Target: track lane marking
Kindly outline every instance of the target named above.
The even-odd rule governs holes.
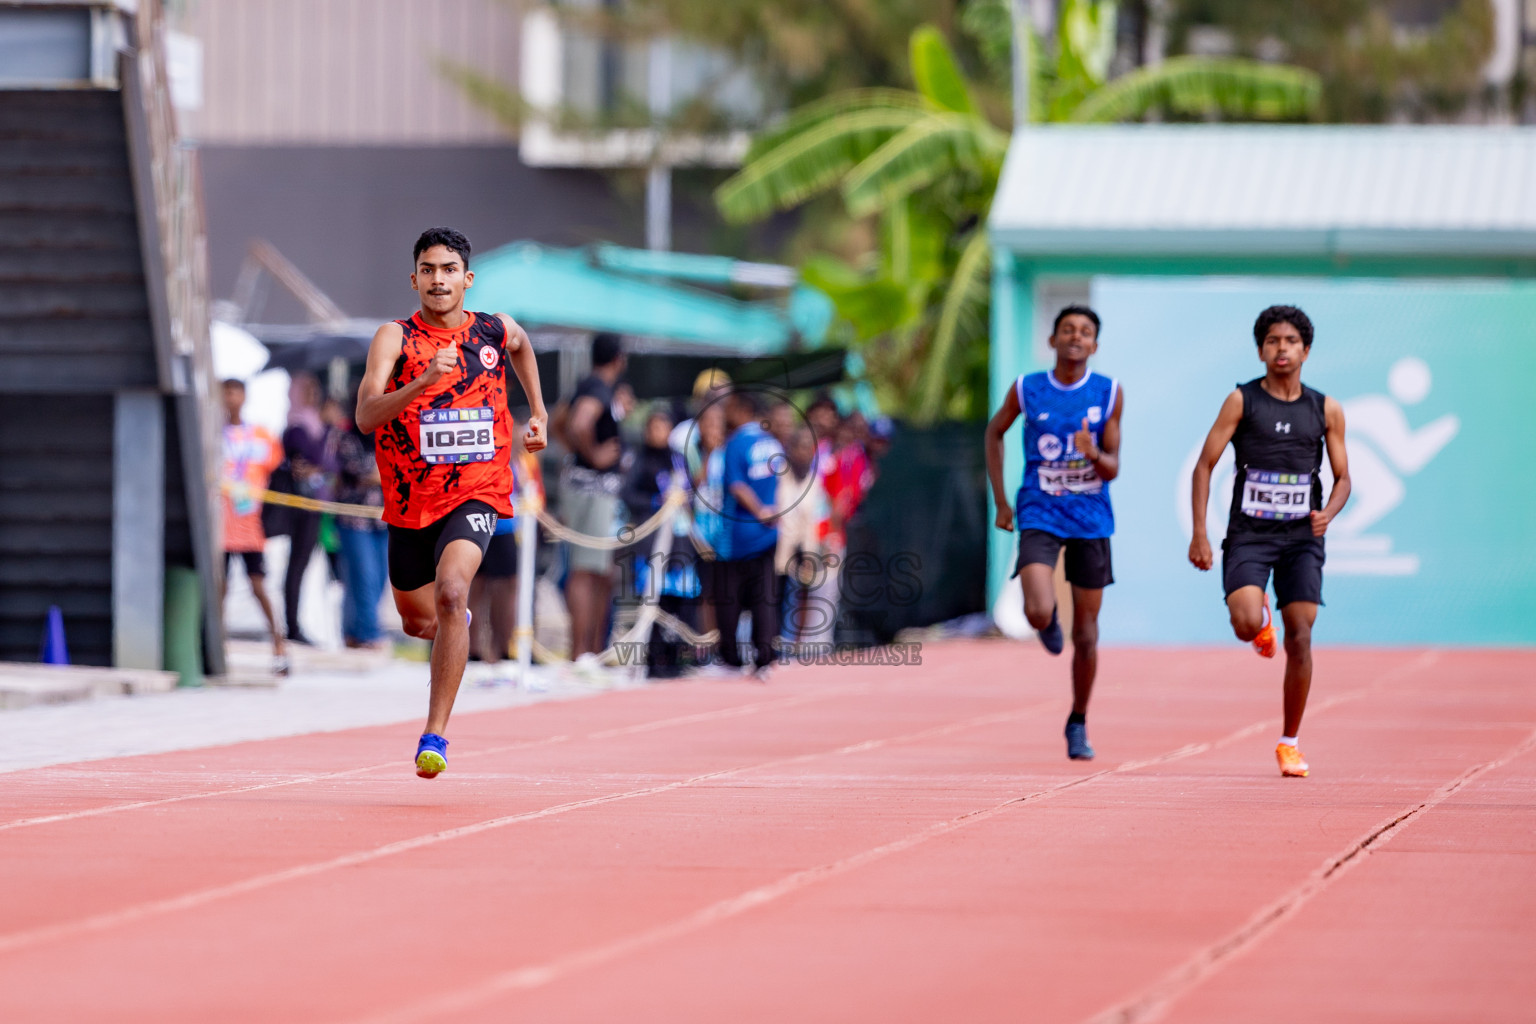
[[[308,775],[244,786],[97,807],[0,823],[0,833],[9,830],[87,818],[221,796],[228,796],[359,775],[364,773],[400,767],[400,762],[393,761],[340,771]],[[595,731],[577,738],[581,740],[597,740],[753,714],[766,708],[790,707],[864,692],[868,686],[856,686],[833,692],[822,692],[787,697]],[[459,760],[556,745],[570,741],[574,738],[566,733],[539,739],[468,751],[454,755]]]
[[[515,824],[547,818],[584,809],[690,787],[706,781],[828,757],[867,751],[883,746],[946,735],[976,727],[1023,718],[1038,711],[1056,708],[1060,702],[1053,699],[1002,712],[994,712],[906,733],[706,773],[661,784],[607,794],[459,826],[355,852],[177,896],[154,900],[72,921],[0,935],[0,955],[43,943],[100,931],[173,912],[190,909],[288,882],[366,863]]]
[[[1249,724],[1214,740],[1192,743],[1152,757],[1129,761],[939,822],[911,834],[833,862],[795,871],[773,882],[713,903],[688,916],[540,964],[507,970],[462,991],[437,995],[385,1013],[348,1019],[349,1024],[399,1024],[475,1008],[504,993],[537,988],[584,969],[600,965],[723,922],[801,890],[1016,808],[1050,799],[1062,793],[1108,777],[1179,761],[1236,743],[1279,724],[1277,716]],[[1439,659],[1439,652],[1427,652],[1412,661],[1389,670],[1365,685],[1318,702],[1309,710],[1315,715],[1364,697],[1399,676],[1433,666]]]
[[[1088,1024],[1147,1024],[1160,1019],[1175,1003],[1221,970],[1227,963],[1254,947],[1350,870],[1365,862],[1367,858],[1423,814],[1446,800],[1473,780],[1536,749],[1536,731],[1495,759],[1472,767],[1437,788],[1423,800],[1410,805],[1381,822],[1327,860],[1305,880],[1268,905],[1231,933],[1203,948],[1136,995],[1088,1019]]]

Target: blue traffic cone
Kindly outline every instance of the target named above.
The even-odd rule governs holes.
[[[40,659],[44,664],[59,665],[69,665],[69,660],[65,637],[63,618],[61,610],[56,604],[49,608],[42,644]]]

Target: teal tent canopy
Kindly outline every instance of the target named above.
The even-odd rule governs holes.
[[[820,346],[833,316],[829,300],[819,292],[797,283],[791,269],[708,256],[649,252],[608,245],[579,249],[556,248],[520,241],[494,250],[474,260],[475,279],[468,303],[473,307],[507,312],[526,326],[613,332],[670,341],[687,347],[745,356],[776,354],[795,348]],[[750,286],[779,291],[774,297],[746,302],[693,284],[677,284],[677,279],[726,286]]]

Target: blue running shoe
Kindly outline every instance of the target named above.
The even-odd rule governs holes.
[[[1087,740],[1085,723],[1070,722],[1066,725],[1065,732],[1069,758],[1075,760],[1092,760],[1095,756],[1095,752]]]
[[[421,736],[415,761],[418,777],[432,779],[447,768],[446,756],[447,740],[439,734],[427,733]]]
[[[1047,627],[1037,632],[1042,644],[1051,655],[1060,655],[1064,648],[1064,635],[1059,620],[1058,608],[1053,608],[1053,613],[1051,621]]]

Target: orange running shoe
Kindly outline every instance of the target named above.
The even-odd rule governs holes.
[[[1259,633],[1253,638],[1252,645],[1259,655],[1266,658],[1274,658],[1277,652],[1278,644],[1277,634],[1273,617],[1270,611],[1269,599],[1266,592],[1263,599],[1263,607],[1265,624]]]
[[[1276,749],[1276,755],[1282,777],[1306,777],[1309,772],[1309,766],[1298,746],[1284,743],[1279,743]]]

